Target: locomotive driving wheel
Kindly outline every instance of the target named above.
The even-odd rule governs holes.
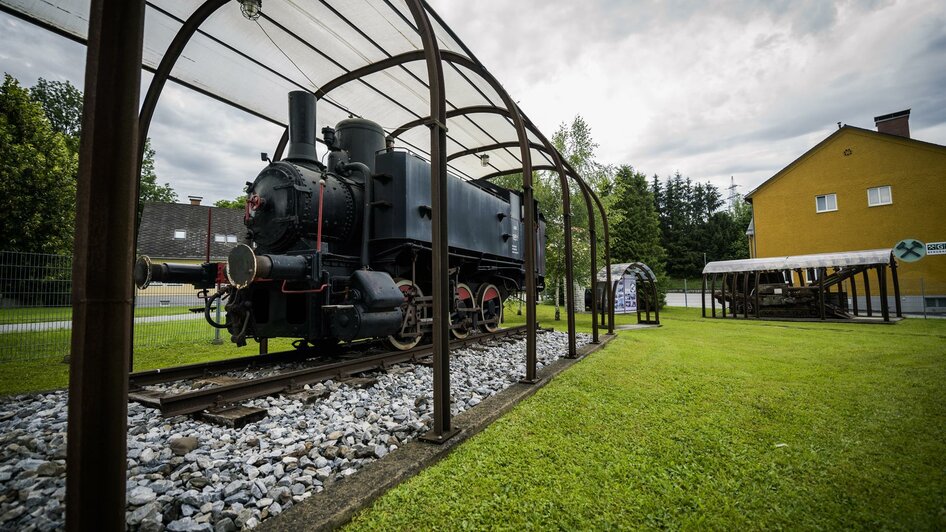
[[[419,287],[409,280],[404,279],[397,282],[397,286],[405,297],[401,307],[403,318],[401,330],[396,334],[387,337],[387,343],[397,350],[408,350],[417,346],[423,338],[422,327],[422,320],[428,317],[427,306],[419,301],[423,294]]]
[[[472,323],[476,300],[473,292],[468,285],[461,283],[457,285],[455,295],[455,309],[450,313],[451,332],[455,338],[462,339],[468,337],[473,328]]]
[[[495,332],[500,329],[500,325],[502,317],[503,305],[501,294],[497,287],[490,283],[485,283],[478,288],[476,300],[479,304],[479,325],[482,330],[486,332]]]

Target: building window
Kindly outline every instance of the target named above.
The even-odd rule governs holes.
[[[946,308],[946,297],[925,297],[925,307],[929,309],[933,309]]]
[[[174,233],[174,239],[186,239],[186,230],[180,229],[182,230],[175,230]]]
[[[223,243],[226,242],[226,235],[222,234],[215,234],[214,237],[214,241],[219,243]]]
[[[237,241],[237,236],[232,234],[226,236],[226,241],[229,243],[236,243]]]
[[[890,186],[881,186],[881,187],[868,188],[868,205],[871,207],[892,204],[892,195]]]
[[[816,211],[817,213],[836,211],[837,209],[837,203],[836,194],[828,194],[826,195],[822,195],[816,196]]]

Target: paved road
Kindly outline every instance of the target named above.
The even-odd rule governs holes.
[[[30,332],[63,329],[71,329],[72,325],[72,321],[51,321],[53,322],[20,323],[0,325],[0,334]],[[198,319],[204,319],[203,313],[189,313],[161,316],[143,317],[134,319],[136,324],[145,323],[180,321]]]
[[[666,302],[667,306],[697,308],[701,308],[700,301],[700,292],[694,293],[666,293]],[[708,309],[710,306],[710,297],[708,293],[706,296],[706,305]]]

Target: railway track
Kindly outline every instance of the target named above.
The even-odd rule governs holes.
[[[391,351],[306,367],[258,378],[237,380],[224,384],[177,394],[170,394],[143,388],[146,386],[202,377],[204,378],[229,371],[263,368],[284,363],[300,362],[312,357],[310,351],[298,350],[134,373],[129,376],[129,399],[160,410],[165,417],[209,411],[212,415],[230,410],[241,402],[259,397],[302,390],[304,386],[331,379],[342,379],[362,372],[383,369],[396,364],[408,362],[419,363],[434,352],[431,344],[404,351]],[[500,330],[494,333],[477,333],[451,342],[451,348],[479,344],[487,341],[504,339],[524,335],[525,325]]]

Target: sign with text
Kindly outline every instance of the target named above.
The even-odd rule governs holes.
[[[926,255],[946,255],[946,242],[935,242],[931,243],[926,243]]]
[[[615,291],[614,295],[615,303],[615,313],[631,313],[637,311],[637,296],[636,281],[633,277],[628,275],[623,277],[622,279],[615,283]]]

